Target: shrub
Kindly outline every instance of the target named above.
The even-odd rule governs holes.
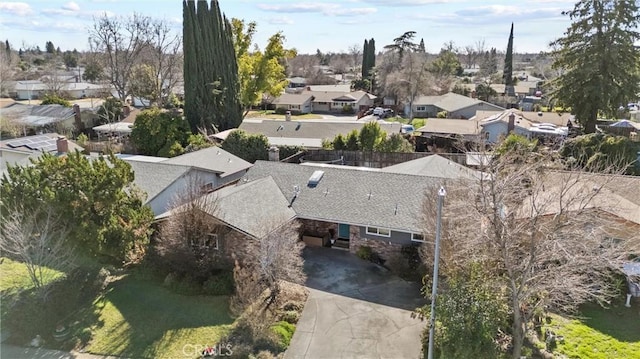
[[[362,246],[357,250],[356,254],[358,257],[364,260],[371,260],[373,252],[372,248],[368,246]]]
[[[446,112],[448,111],[441,111],[437,113],[437,118],[439,118],[443,119],[447,118],[448,113]]]
[[[202,290],[204,294],[213,295],[229,295],[233,293],[234,289],[234,285],[233,276],[232,272],[225,271],[215,275],[210,278],[204,282],[202,286]]]
[[[281,320],[292,324],[296,324],[298,322],[300,314],[296,311],[292,310],[293,311],[287,311],[282,314],[281,319]]]
[[[56,104],[61,105],[65,107],[71,107],[71,103],[67,100],[61,97],[54,93],[46,93],[42,98],[42,100],[41,104],[44,105]]]
[[[342,107],[342,113],[345,114],[351,114],[355,113],[354,109],[352,105],[347,104]]]
[[[275,109],[275,114],[284,115],[285,115],[288,110],[284,108],[279,107]]]
[[[271,327],[271,329],[279,338],[279,350],[284,351],[290,345],[291,339],[295,331],[295,325],[292,324],[285,321],[280,321]]]

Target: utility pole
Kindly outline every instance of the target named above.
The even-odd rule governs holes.
[[[442,185],[438,191],[437,208],[436,240],[435,245],[434,266],[433,277],[431,301],[430,322],[429,340],[428,347],[428,359],[433,359],[433,354],[435,326],[435,315],[438,280],[440,242],[440,238],[442,215],[442,209],[444,197],[446,196],[446,191]]]

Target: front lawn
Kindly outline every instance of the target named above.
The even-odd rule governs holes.
[[[5,293],[31,289],[33,285],[30,279],[26,266],[19,262],[17,262],[5,257],[0,257],[0,292]],[[43,276],[48,282],[56,280],[64,276],[64,273],[53,269],[43,268],[44,274]]]
[[[617,358],[636,359],[640,358],[640,305],[636,302],[631,308],[626,308],[621,302],[607,310],[595,305],[587,305],[582,308],[582,320],[565,318],[557,315],[552,315],[552,323],[546,326],[557,334],[564,337],[564,343],[559,343],[554,353],[562,354],[569,358],[592,359],[613,359]]]
[[[194,357],[195,348],[207,345],[215,345],[220,338],[228,333],[233,322],[228,310],[228,298],[224,296],[185,296],[177,294],[151,281],[132,275],[128,275],[110,284],[105,294],[93,302],[91,310],[94,323],[91,328],[93,338],[85,349],[90,353],[103,354],[136,358],[163,358]]]
[[[262,118],[285,120],[285,115],[274,114],[274,111],[250,111],[245,118]],[[322,116],[315,114],[303,114],[299,115],[292,115],[291,118],[292,120],[309,119],[321,119]]]

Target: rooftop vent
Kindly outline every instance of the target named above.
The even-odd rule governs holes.
[[[308,181],[308,186],[311,187],[316,187],[322,178],[324,174],[324,171],[318,170],[319,171],[314,171]]]

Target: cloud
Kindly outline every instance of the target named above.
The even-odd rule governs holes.
[[[317,13],[332,16],[358,16],[371,14],[376,12],[378,9],[371,7],[348,8],[338,4],[316,3],[310,3],[306,2],[304,3],[282,4],[258,4],[257,7],[263,11],[283,13]]]
[[[80,8],[78,4],[72,1],[67,3],[60,7],[64,10],[72,11],[76,12],[80,10]]]
[[[26,16],[31,15],[33,11],[30,5],[26,3],[20,2],[0,2],[0,9],[3,13],[8,14],[19,16]]]
[[[369,3],[375,5],[391,7],[402,6],[420,6],[432,4],[437,4],[452,3],[457,1],[455,0],[363,0],[363,2]]]
[[[412,19],[419,20],[427,20],[436,23],[445,24],[458,23],[462,23],[474,25],[483,24],[489,24],[498,22],[513,21],[526,22],[543,20],[545,21],[566,20],[561,14],[563,9],[554,7],[533,8],[525,6],[491,5],[466,8],[449,13],[429,14],[415,14],[408,16]]]
[[[294,24],[294,21],[290,18],[286,16],[278,16],[274,17],[271,17],[267,19],[267,23],[274,25],[290,25]]]

